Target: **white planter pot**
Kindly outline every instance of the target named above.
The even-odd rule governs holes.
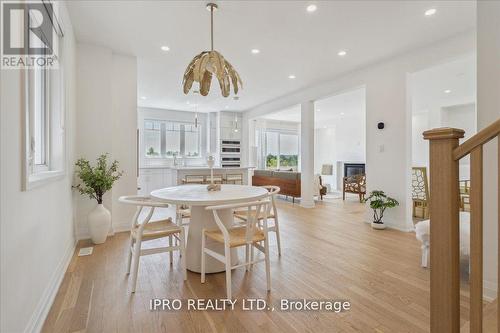
[[[98,204],[94,210],[88,215],[89,230],[91,238],[94,244],[101,244],[105,242],[111,225],[111,214],[102,204]]]
[[[386,228],[386,225],[382,222],[383,223],[378,223],[372,222],[371,225],[373,229],[382,230]]]

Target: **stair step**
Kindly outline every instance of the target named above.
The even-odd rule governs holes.
[[[485,305],[483,309],[483,332],[496,332],[497,328],[497,300],[494,301]],[[470,331],[469,324],[469,320],[463,324],[460,333],[469,333]]]

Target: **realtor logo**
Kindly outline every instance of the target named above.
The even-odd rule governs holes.
[[[2,69],[11,68],[17,69],[22,68],[45,67],[50,67],[55,64],[54,51],[53,45],[55,32],[53,28],[54,17],[53,4],[46,2],[38,1],[34,2],[2,1],[1,12],[2,19],[1,32],[2,39],[1,43],[2,49]]]

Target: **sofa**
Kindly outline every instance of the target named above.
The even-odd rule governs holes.
[[[280,187],[280,191],[279,194],[292,197],[293,201],[301,196],[301,173],[296,171],[264,170],[254,170],[254,173],[252,177],[252,186],[261,186],[272,185]],[[317,174],[315,177],[315,190],[314,194],[322,198],[322,194],[326,194],[326,187],[321,185],[321,177]]]

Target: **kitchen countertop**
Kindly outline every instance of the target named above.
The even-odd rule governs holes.
[[[209,166],[145,166],[138,168],[141,169],[164,169],[183,170],[209,170]],[[224,170],[226,169],[231,170],[252,169],[256,167],[251,166],[249,167],[215,167],[212,169],[217,170]]]

